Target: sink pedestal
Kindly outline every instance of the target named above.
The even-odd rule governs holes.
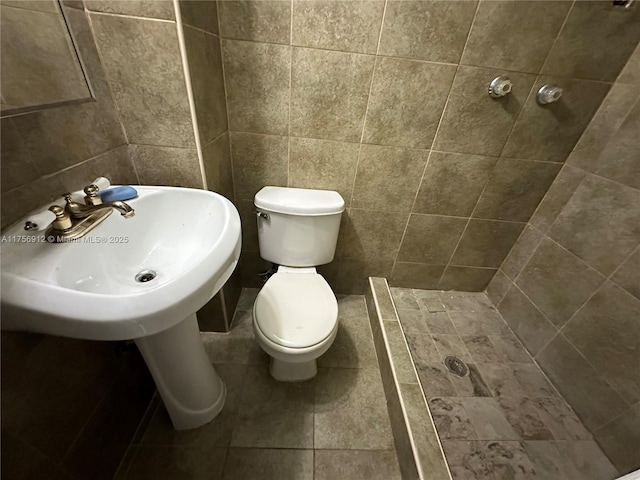
[[[173,327],[156,334],[136,339],[135,341],[154,379],[159,392],[176,430],[193,429],[208,423],[218,415],[223,408],[226,396],[226,387],[213,368],[205,351],[200,335],[195,313]]]

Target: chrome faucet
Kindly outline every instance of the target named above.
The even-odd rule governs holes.
[[[98,195],[99,188],[93,184],[84,188],[85,195],[85,205],[74,201],[70,193],[63,194],[66,204],[64,208],[57,205],[52,206],[48,209],[55,214],[56,218],[46,232],[46,237],[48,241],[55,243],[65,242],[79,239],[88,233],[108,217],[115,209],[126,219],[132,218],[135,214],[135,210],[129,205],[122,201],[116,201],[103,203]]]
[[[105,209],[112,208],[118,210],[124,218],[132,218],[135,214],[135,210],[126,203],[122,201],[118,201],[96,204],[81,204],[74,201],[70,194],[65,194],[64,197],[66,201],[65,211],[69,214],[72,219],[79,219],[86,218],[98,211]]]

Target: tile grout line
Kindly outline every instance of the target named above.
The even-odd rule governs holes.
[[[575,6],[577,0],[573,0],[571,5],[568,10],[563,22],[560,27],[556,36],[552,44],[538,73],[539,76],[542,76],[542,73],[547,65],[552,52],[558,41],[562,33]]]
[[[538,76],[538,72],[519,70],[497,67],[490,67],[461,62],[457,63],[444,62],[404,56],[400,55],[378,54],[359,51],[334,49],[309,45],[296,44],[292,43],[292,47],[331,52],[346,53],[367,56],[373,56],[410,61],[414,62],[448,66],[457,66],[459,65],[463,67],[501,71],[509,73]],[[224,38],[230,41],[250,43],[255,43],[286,46],[287,43],[225,36]],[[554,77],[564,79],[572,79],[597,83],[608,84],[613,84],[615,81],[602,80],[584,77],[580,77],[565,75],[554,75]],[[629,85],[635,85],[635,84],[627,82],[620,82]],[[150,18],[140,17],[144,20]],[[212,35],[216,35],[209,32]]]
[[[108,17],[114,17],[123,18],[140,21],[150,21],[164,23],[176,23],[176,19],[165,19],[153,17],[148,17],[132,15],[125,14],[113,12],[106,12],[91,10],[85,6],[85,11],[90,13],[90,15],[96,15]]]
[[[599,430],[609,425],[625,416],[629,415],[629,409],[635,408],[635,407],[640,405],[640,401],[638,401],[634,403],[628,409],[617,416],[612,418],[612,419],[597,428],[594,429],[594,433],[591,435],[595,436],[595,430]]]
[[[544,61],[539,70],[535,73],[536,77],[534,81],[527,97],[523,103],[521,108],[506,138],[500,153],[500,158],[504,154],[506,147],[510,140],[517,124],[523,113],[525,106],[532,96],[540,79],[543,75],[542,72],[547,63],[553,49],[558,40],[563,29],[570,15],[577,0],[573,0],[573,2],[568,10],[566,15],[551,46],[548,51]]]
[[[374,62],[372,70],[366,106],[362,124],[362,128],[359,142],[358,142],[358,154],[356,164],[349,205],[351,208],[355,194],[355,189],[362,151],[362,147],[365,133],[368,112],[372,94],[376,68],[378,64],[378,58],[377,58],[380,46],[386,13],[387,5],[388,0],[385,0],[382,15],[376,48],[374,56]]]
[[[543,240],[546,234],[542,232],[537,228],[531,224],[527,223],[523,229],[522,233],[516,241],[511,249],[499,267],[498,267],[514,284],[520,275],[536,252]],[[535,243],[535,247],[530,254],[525,256],[526,260],[523,265],[519,270],[517,275],[513,279],[504,271],[503,266],[513,251],[518,242],[524,237],[527,227],[529,227],[537,231],[540,235],[540,239]]]
[[[562,327],[558,328],[537,305],[514,281],[511,288],[515,287],[518,290],[555,330],[554,334],[538,351],[535,356],[532,355],[534,361],[538,366],[537,356],[541,353],[559,336],[572,346],[584,361],[588,365],[598,373],[598,377],[606,383],[614,392],[620,396],[624,403],[628,405],[628,403],[623,396],[619,393],[618,389],[613,386],[601,375],[599,371],[570,340],[566,338],[562,331],[562,330],[568,323],[588,302],[606,283],[606,279],[594,292],[589,298],[565,323]],[[555,389],[558,390],[555,383],[551,382]],[[547,374],[540,368],[548,379]],[[562,397],[569,406],[569,404],[563,396]],[[626,290],[622,289],[626,293],[630,295]],[[503,298],[498,305],[502,303]],[[525,348],[529,354],[528,349]]]
[[[294,13],[294,0],[290,0],[290,10],[289,43],[288,47],[289,49],[289,67],[288,108],[287,117],[288,115],[287,124],[287,174],[286,185],[291,186],[290,170],[291,158],[291,126],[292,122],[291,118],[292,100],[293,95],[292,92],[293,86],[292,82],[293,78],[293,35]]]
[[[106,70],[103,55],[101,49],[98,44],[97,38],[92,13],[83,2],[84,9],[82,10],[85,16],[92,37],[95,45],[97,57],[100,64],[100,68],[104,77],[104,81],[107,87],[118,121],[119,127],[123,134],[129,159],[129,163],[133,166],[134,171],[138,184],[140,184],[140,178],[136,164],[136,162],[132,159],[128,148],[131,144],[127,130],[122,119],[122,114],[114,96],[111,82]]]
[[[513,279],[503,271],[504,274],[515,284],[532,259],[543,240],[548,240],[585,266],[605,279],[604,281],[608,280],[628,259],[638,247],[634,248],[630,255],[617,267],[612,274],[607,275],[602,273],[583,259],[556,240],[547,233],[551,230],[550,226],[546,233],[539,229],[537,226],[527,223],[527,225],[535,229],[541,234],[541,238],[532,254],[529,256],[527,261],[520,270],[514,279]],[[559,216],[559,214],[551,225],[552,227],[556,222]]]
[[[429,153],[441,153],[451,155],[474,155],[499,160],[528,162],[551,165],[559,165],[561,168],[568,167],[584,172],[612,183],[618,185],[635,190],[640,190],[634,187],[603,176],[569,163],[537,159],[528,159],[516,157],[502,157],[494,155],[479,155],[463,152],[439,150],[433,150],[389,144],[373,143],[362,143],[350,141],[336,140],[309,136],[295,135],[291,135],[291,138],[300,139],[315,140],[334,143],[352,145],[365,145],[379,147],[388,147]],[[247,135],[283,137],[287,137],[287,134],[270,133],[230,129],[229,133],[238,133]],[[193,147],[182,147],[137,143],[135,145],[140,145],[153,146],[161,148],[194,149]],[[503,221],[515,223],[528,223],[496,219],[485,219],[495,221]],[[467,218],[469,217],[463,216],[448,215],[461,218]],[[423,214],[419,212],[411,212],[412,213]],[[439,215],[437,214],[425,214],[428,215]],[[540,204],[535,208],[538,209]]]
[[[460,70],[460,63],[463,57],[469,42],[470,36],[476,21],[481,2],[478,1],[474,12],[473,19],[469,27],[464,45],[459,58],[455,73],[451,82],[449,93],[443,109],[440,116],[440,120],[433,139],[431,147],[435,144],[445,112],[449,102],[453,88],[453,85]],[[470,222],[472,214],[477,206],[477,201],[476,205],[467,219],[467,221],[446,265],[436,284],[437,288],[441,285],[448,269],[457,249],[460,244]],[[421,188],[427,166],[426,164],[420,184],[419,189]],[[486,182],[480,195],[480,197],[486,188]]]
[[[206,30],[187,23],[183,22],[184,27],[186,27],[195,31],[211,36],[221,39],[220,35]],[[219,24],[218,26],[218,31],[219,29]]]
[[[611,279],[640,248],[640,244],[625,257],[625,259],[607,276],[605,276],[583,261],[586,265],[604,277],[603,281],[581,306],[568,318],[559,330],[560,334],[576,316],[591,300],[609,281],[622,290],[628,295],[637,300],[635,296],[628,292],[622,287],[618,286],[616,282]],[[563,249],[562,245],[558,244]]]
[[[228,133],[228,130],[225,130],[214,138],[202,146],[203,150],[211,145],[215,142],[221,139],[224,135]]]
[[[627,408],[628,409],[634,405],[634,403],[630,403],[619,391],[616,387],[611,384],[608,378],[601,373],[585,356],[581,350],[579,350],[577,346],[575,346],[560,330],[556,336],[557,337],[561,337],[565,341],[571,345],[578,354],[589,367],[593,368],[597,375],[597,378],[600,380],[619,396],[622,401]],[[601,425],[594,427],[594,431],[598,429],[605,425],[610,420],[608,420]]]
[[[229,147],[228,147],[231,175],[231,186],[234,203],[238,201],[236,197],[236,191],[234,169],[234,165],[232,143],[231,126],[229,108],[229,103],[227,81],[227,75],[225,65],[225,57],[223,45],[224,44],[224,40],[222,36],[220,12],[218,8],[220,2],[216,1],[217,23],[219,35],[219,42],[221,65],[223,84],[226,116],[227,120],[227,130]]]
[[[564,172],[569,170],[569,168],[575,168],[565,162],[560,169],[557,174],[553,181],[549,186],[545,194],[539,202],[532,214],[527,222],[527,224],[535,228],[539,231],[544,234],[540,228],[536,225],[531,224],[531,221],[536,215],[541,208],[551,189],[556,182]],[[575,192],[575,190],[570,197],[571,198]],[[552,228],[550,224],[548,229]],[[578,185],[579,186],[582,180],[581,180]],[[582,171],[584,170],[577,168]]]
[[[363,121],[361,135],[358,144],[358,152],[354,172],[354,176],[351,188],[351,197],[348,204],[349,210],[347,216],[349,220],[350,217],[350,213],[355,195],[355,189],[362,152],[362,148],[365,131],[368,112],[373,86],[376,67],[378,62],[377,55],[379,50],[384,24],[388,0],[385,0],[380,25],[380,31],[379,31],[371,77]],[[345,255],[341,252],[340,264],[338,266],[338,273],[342,268],[342,262]],[[351,230],[351,222],[348,222],[346,226],[346,233]]]

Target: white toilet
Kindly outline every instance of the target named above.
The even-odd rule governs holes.
[[[334,256],[344,202],[339,193],[332,191],[267,186],[261,189],[256,195],[254,201],[257,211],[259,246],[261,257],[278,265],[277,271],[267,281],[258,294],[253,309],[253,325],[256,338],[260,346],[271,358],[270,372],[274,379],[281,381],[303,381],[314,377],[317,372],[316,359],[328,350],[335,338],[338,326],[338,309],[336,297],[323,277],[316,272],[316,266],[331,262]]]

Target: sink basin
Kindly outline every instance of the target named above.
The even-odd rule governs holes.
[[[195,313],[214,296],[230,276],[238,262],[241,244],[240,218],[232,203],[220,195],[209,191],[174,187],[138,186],[139,197],[126,202],[135,210],[134,218],[124,219],[116,211],[83,238],[67,243],[49,243],[44,240],[44,232],[23,231],[24,219],[3,232],[1,282],[2,329],[27,331],[92,340],[117,340],[134,339],[146,360],[176,428],[194,428],[215,417],[224,403],[224,386],[209,363],[199,335]]]
[[[165,330],[199,309],[217,292],[231,274],[238,260],[240,249],[240,221],[236,209],[226,198],[209,191],[183,188],[139,186],[139,197],[126,202],[137,211],[132,219],[124,219],[116,211],[94,230],[74,243],[35,243],[36,238],[44,239],[44,232],[23,231],[24,220],[3,233],[1,281],[2,325],[4,329],[24,330],[84,339],[105,340],[124,340],[147,336]],[[145,270],[156,271],[156,278],[145,283],[136,281],[136,275]],[[10,242],[13,236],[26,236],[19,242]]]

